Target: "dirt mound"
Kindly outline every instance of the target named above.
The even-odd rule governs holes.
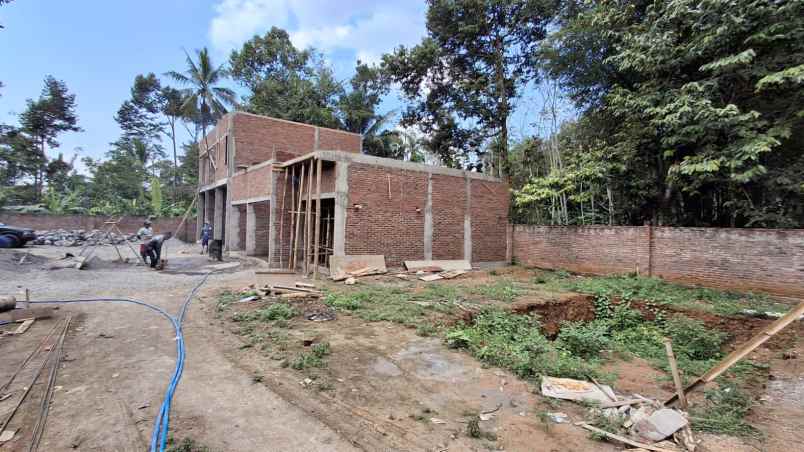
[[[524,297],[511,305],[511,310],[516,313],[523,314],[538,313],[543,331],[548,337],[553,338],[557,335],[563,322],[572,321],[592,321],[595,317],[593,298],[589,295],[577,294],[571,294],[560,298],[546,299],[531,299]]]
[[[32,254],[25,251],[15,250],[3,250],[0,253],[0,271],[19,272],[27,272],[40,267],[49,260],[45,257]]]

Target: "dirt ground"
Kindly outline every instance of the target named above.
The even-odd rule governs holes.
[[[216,302],[222,289],[238,290],[251,284],[293,283],[301,278],[291,275],[255,275],[258,261],[242,260],[238,266],[215,272],[192,303],[183,328],[188,353],[184,374],[173,401],[170,432],[174,438],[191,438],[215,451],[485,451],[622,451],[620,446],[590,439],[586,431],[572,425],[543,422],[545,412],[566,412],[573,421],[583,419],[587,409],[569,402],[551,402],[537,394],[539,389],[504,370],[486,367],[465,353],[448,349],[438,338],[418,336],[414,329],[390,322],[369,322],[341,313],[333,321],[315,322],[299,317],[290,321],[283,340],[294,353],[310,349],[303,344],[328,342],[332,350],[325,369],[297,370],[286,366],[274,350],[250,346],[238,324],[217,311]],[[140,306],[116,303],[60,305],[56,317],[75,316],[64,346],[67,356],[61,368],[40,451],[146,451],[152,426],[175,363],[174,332],[166,319]],[[169,269],[158,273],[137,265],[112,263],[116,255],[112,247],[98,248],[98,260],[86,270],[41,270],[42,263],[72,249],[33,246],[30,264],[18,265],[19,251],[0,250],[0,294],[15,294],[28,287],[34,300],[100,297],[123,297],[139,299],[176,313],[187,293],[214,264],[192,247],[172,241],[168,249]],[[793,336],[798,357],[783,360],[780,350],[765,349],[772,377],[767,386],[758,388],[760,402],[749,419],[767,435],[763,442],[702,434],[702,451],[779,451],[804,450],[804,380],[800,327]],[[656,383],[660,373],[637,359],[613,363],[611,370],[618,374],[616,389],[659,399],[669,395],[672,387]],[[2,383],[56,322],[56,318],[37,321],[25,335],[0,337],[0,349],[6,364],[0,368]],[[40,382],[9,427],[19,429],[13,440],[0,446],[0,450],[27,450],[43,390]],[[567,315],[560,303],[567,301],[573,316],[584,316],[587,309],[579,297],[542,297],[551,307],[532,308],[539,295],[522,303],[521,310],[548,309],[558,317]],[[491,412],[479,428],[497,439],[472,439],[466,435],[466,420],[482,412]],[[9,389],[13,396],[0,402],[0,413],[9,412],[32,376],[23,373]],[[495,278],[486,272],[473,275],[470,280],[441,282],[447,284],[487,284]],[[259,308],[258,302],[236,307],[245,310]]]

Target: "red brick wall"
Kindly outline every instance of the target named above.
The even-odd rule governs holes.
[[[345,237],[346,254],[384,254],[388,266],[400,266],[404,260],[422,259],[424,251],[423,235],[424,231],[424,212],[426,200],[427,173],[415,172],[351,163],[349,167],[349,209],[347,213]],[[388,183],[389,175],[391,180],[391,190],[389,198]],[[361,205],[360,209],[353,208],[357,204]]]
[[[267,165],[262,167],[237,174],[233,176],[229,184],[232,191],[232,200],[235,201],[259,197],[270,196],[271,190],[271,179],[272,165]]]
[[[337,150],[357,153],[361,152],[361,136],[357,134],[336,130],[323,128],[319,128],[319,144],[318,149],[323,150]]]
[[[619,227],[592,226],[588,227],[551,227],[514,225],[513,244],[513,256],[525,265],[547,268],[560,268],[584,273],[601,274],[639,272],[644,275],[651,275],[678,282],[734,290],[766,292],[783,296],[804,297],[804,230],[731,229],[723,228]]]
[[[72,230],[81,229],[88,231],[95,229],[103,230],[107,226],[103,224],[110,217],[82,215],[57,215],[27,214],[0,212],[0,222],[12,226],[22,227],[37,230],[48,230],[59,229]],[[176,232],[181,222],[181,217],[173,218],[160,218],[152,220],[155,233]],[[118,225],[122,232],[128,234],[135,233],[142,225],[146,217],[127,216],[122,219]],[[188,217],[184,224],[177,233],[178,238],[187,241],[195,241],[196,217]]]
[[[508,190],[508,186],[504,184],[472,179],[470,191],[471,199],[472,262],[492,262],[506,261],[506,236],[508,224],[508,215],[510,196]]]
[[[201,157],[199,160],[199,174],[201,185],[207,185],[224,178],[228,177],[225,152],[227,141],[226,137],[229,129],[229,121],[230,115],[225,115],[218,123],[206,136],[206,142],[203,138],[199,144],[201,152]],[[216,167],[209,167],[209,154],[205,154],[208,145],[215,162]],[[228,138],[228,144],[231,157],[232,139]]]
[[[256,244],[255,255],[264,256],[268,255],[269,241],[268,243],[269,225],[269,209],[270,201],[265,201],[253,203],[256,220],[255,231],[255,246]],[[244,239],[244,250],[245,248],[245,237]]]
[[[234,132],[236,143],[236,165],[251,165],[271,159],[275,150],[279,161],[283,161],[294,157],[312,152],[315,148],[315,126],[242,113],[234,113]],[[319,149],[360,152],[360,136],[352,133],[319,127]]]
[[[432,193],[431,197],[433,217],[433,241],[432,245],[433,259],[464,259],[464,221],[466,206],[465,179],[456,177],[433,174],[432,179]]]

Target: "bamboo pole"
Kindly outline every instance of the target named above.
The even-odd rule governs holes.
[[[287,180],[287,173],[286,169],[283,173],[283,191],[281,204],[281,208],[279,211],[279,218],[280,222],[279,233],[279,241],[278,239],[279,247],[279,268],[283,267],[283,255],[282,251],[283,235],[283,230],[285,207],[285,203]]]
[[[321,219],[321,192],[322,160],[318,159],[316,167],[316,215],[314,252],[313,269],[314,279],[317,279],[318,275],[319,254]]]
[[[672,343],[669,338],[664,338],[664,344],[666,349],[666,353],[670,367],[680,407],[686,411],[688,407],[688,404],[680,376],[676,359],[673,352]]]
[[[295,206],[295,189],[294,185],[295,179],[295,166],[291,166],[291,176],[290,180],[291,190],[291,195],[290,210],[291,222],[289,228],[289,237],[288,244],[289,250],[288,268],[291,268],[293,255],[293,251],[292,249],[294,237],[294,229],[296,217]]]
[[[298,201],[298,205],[296,211],[296,216],[295,235],[293,245],[293,258],[292,269],[295,270],[297,264],[298,256],[298,245],[300,232],[301,216],[301,206],[303,194],[303,189],[305,178],[305,170],[304,166],[301,166],[300,171],[301,175],[300,178]]]
[[[305,276],[309,274],[309,262],[311,241],[310,238],[312,231],[312,212],[311,203],[312,187],[313,165],[313,161],[310,160],[308,171],[308,177],[306,203],[305,224],[304,257],[304,270]]]

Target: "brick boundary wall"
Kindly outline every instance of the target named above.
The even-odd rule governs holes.
[[[104,222],[111,218],[105,216],[73,215],[31,214],[8,212],[0,212],[0,223],[4,223],[10,226],[29,228],[36,230],[52,230],[57,229],[74,230],[81,229],[88,231],[95,229],[104,230]],[[177,237],[186,242],[195,242],[196,224],[196,217],[188,217],[181,229],[176,231],[183,217],[172,217],[170,218],[158,218],[152,220],[155,233],[161,233],[169,231],[177,233]],[[135,233],[142,225],[147,217],[133,216],[125,216],[118,225],[123,233]]]
[[[676,282],[731,290],[765,292],[775,295],[804,298],[804,229],[756,229],[602,226],[569,227],[513,225],[512,258],[525,265],[542,268],[558,268],[581,273],[608,274],[637,272],[644,276],[654,276]]]

